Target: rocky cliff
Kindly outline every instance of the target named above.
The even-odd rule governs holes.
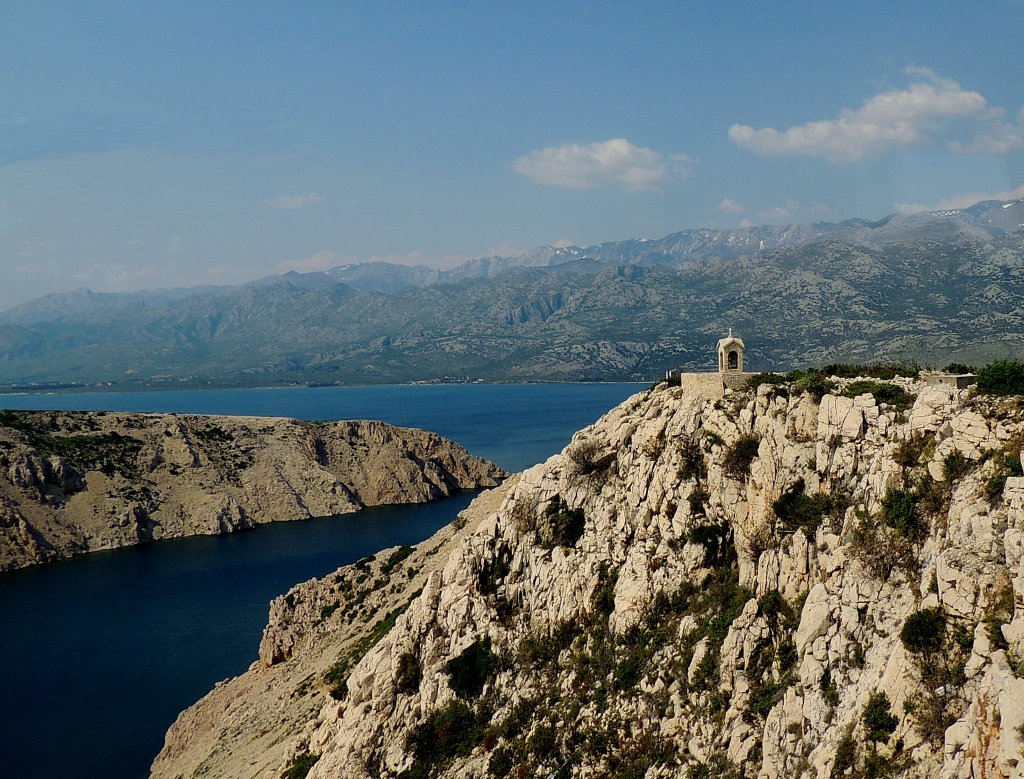
[[[843,776],[1024,777],[1024,613],[1021,608],[1024,552],[1024,405],[911,381],[768,384],[736,393],[688,376],[679,388],[660,387],[633,397],[577,436],[565,451],[479,498],[461,520],[415,550],[396,550],[297,587],[273,602],[258,661],[242,676],[222,684],[174,723],[153,776],[312,777],[837,777]]]
[[[274,418],[58,412],[0,412],[0,571],[89,552],[180,536],[229,532],[267,522],[344,514],[375,505],[426,501],[449,495],[457,489],[493,486],[503,474],[496,466],[468,454],[463,448],[432,433],[367,421],[316,423]]]

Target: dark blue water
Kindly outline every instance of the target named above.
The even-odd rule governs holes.
[[[440,503],[374,509],[345,517],[268,525],[240,534],[166,541],[149,546],[93,554],[44,567],[0,575],[0,777],[137,779],[144,776],[176,714],[207,692],[217,680],[242,673],[255,658],[270,599],[298,583],[391,545],[419,542],[452,519],[474,496],[466,492]],[[277,415],[312,419],[375,418],[397,424],[434,429],[510,470],[519,470],[560,450],[573,433],[637,390],[637,385],[486,385],[123,393],[0,397],[0,407]]]

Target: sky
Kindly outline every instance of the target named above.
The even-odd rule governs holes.
[[[290,270],[320,270],[348,262],[379,260],[450,267],[470,257],[517,254],[534,247],[659,237],[686,228],[882,217],[892,212],[963,206],[982,199],[1024,197],[1024,1],[860,3],[664,2],[335,2],[151,2],[0,0],[0,311],[36,296],[86,287],[99,292],[242,282]]]

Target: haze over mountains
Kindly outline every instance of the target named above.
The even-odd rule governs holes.
[[[236,286],[103,294],[85,291],[41,297],[0,314],[0,386],[109,382],[131,384],[430,381],[447,376],[510,381],[650,379],[674,365],[710,369],[712,345],[728,325],[745,337],[752,369],[781,368],[840,360],[910,359],[983,361],[1020,352],[1024,334],[1024,200],[980,202],[969,208],[830,223],[685,230],[655,240],[635,239],[584,247],[542,247],[521,256],[477,258],[449,271],[379,262],[344,265],[324,272],[283,274]]]

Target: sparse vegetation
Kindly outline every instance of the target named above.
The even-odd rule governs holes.
[[[898,726],[900,720],[890,712],[891,704],[885,692],[881,691],[876,691],[869,696],[862,715],[862,721],[868,740],[874,744],[887,741]]]
[[[418,691],[422,677],[422,668],[418,657],[414,652],[406,651],[399,658],[396,679],[396,689],[401,694],[413,694]]]
[[[744,479],[749,475],[752,462],[757,457],[760,439],[757,435],[747,434],[739,437],[727,450],[723,461],[724,471],[731,477],[737,479]]]
[[[756,391],[758,387],[765,384],[772,385],[778,385],[786,383],[786,377],[782,374],[763,372],[749,377],[747,380],[747,388],[751,390]]]
[[[844,397],[854,398],[864,394],[871,394],[878,403],[886,403],[901,411],[910,408],[913,404],[915,396],[907,392],[903,388],[893,384],[881,381],[865,380],[858,380],[850,383],[843,392]]]
[[[322,677],[330,695],[337,700],[343,700],[347,693],[347,681],[350,670],[355,665],[393,628],[398,618],[418,595],[416,592],[406,604],[391,611],[375,624],[369,633],[347,649],[337,661],[329,667]]]
[[[720,566],[728,563],[735,555],[735,549],[731,542],[732,536],[731,529],[727,523],[715,524],[696,525],[689,531],[688,542],[701,545],[704,549],[704,566]]]
[[[679,477],[684,480],[694,479],[700,482],[706,477],[707,469],[703,451],[698,440],[690,439],[684,439],[677,447],[680,458],[680,464],[678,470]]]
[[[1024,395],[1024,362],[1009,360],[998,360],[987,365],[977,373],[977,388],[979,393],[1002,396],[1009,395]]]
[[[421,723],[412,729],[407,737],[407,746],[414,756],[415,764],[400,775],[405,779],[426,779],[436,770],[444,767],[457,757],[468,755],[482,739],[486,722],[482,723],[465,702],[457,699],[451,701],[443,707],[434,711]]]
[[[965,704],[962,687],[965,681],[964,666],[973,641],[965,639],[961,630],[951,629],[947,618],[940,608],[929,608],[911,614],[905,621],[900,633],[901,641],[914,660],[916,670],[921,683],[921,690],[909,702],[915,728],[922,737],[934,743],[941,743],[946,730],[962,713]]]
[[[490,638],[483,638],[475,641],[445,665],[445,671],[449,676],[449,685],[456,694],[465,699],[473,699],[479,697],[484,687],[496,672],[499,666],[499,659],[491,650]]]
[[[826,365],[821,371],[824,375],[842,378],[866,377],[884,380],[890,380],[896,377],[917,378],[920,374],[920,366],[916,364],[894,363],[852,364],[839,363]]]
[[[411,555],[415,552],[415,548],[412,546],[405,545],[400,547],[389,555],[381,569],[382,575],[388,575]]]
[[[804,479],[797,479],[773,504],[773,510],[785,529],[792,530],[801,528],[811,536],[826,517],[839,518],[850,503],[848,499],[843,493],[838,491],[831,493],[819,493],[809,496],[805,491]]]
[[[703,516],[707,513],[705,507],[710,497],[710,493],[705,489],[699,486],[692,489],[687,498],[691,516],[696,517]]]
[[[1011,477],[1017,477],[1024,476],[1024,468],[1022,468],[1020,446],[1015,443],[1008,446],[995,455],[996,469],[986,481],[983,490],[986,497],[990,503],[994,503],[1001,499],[1007,479]]]
[[[945,633],[945,618],[941,610],[937,608],[931,608],[916,612],[906,619],[899,637],[908,651],[919,655],[923,655],[938,652],[942,645]]]
[[[319,755],[310,754],[307,750],[296,755],[282,775],[282,779],[304,779],[319,759]]]
[[[601,456],[601,446],[595,439],[583,439],[572,444],[567,451],[567,455],[569,462],[569,474],[572,478],[579,479],[595,478],[605,471],[615,459],[614,451]]]
[[[893,460],[902,467],[907,469],[917,467],[921,462],[922,458],[930,447],[934,447],[934,437],[919,431],[914,431],[911,436],[901,441],[896,447],[893,453]]]
[[[509,572],[512,558],[512,553],[508,545],[502,544],[496,550],[494,557],[483,562],[477,574],[477,580],[479,592],[484,595],[494,595]]]

